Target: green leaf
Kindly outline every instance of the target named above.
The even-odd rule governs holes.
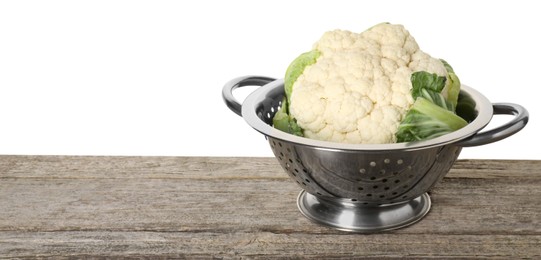
[[[449,102],[455,107],[457,106],[458,99],[460,92],[461,83],[458,77],[455,73],[453,69],[445,60],[441,59],[440,59],[442,62],[447,71],[448,75],[447,80],[448,78],[448,83],[442,91],[442,92],[446,97]]]
[[[448,73],[454,73],[454,70],[450,64],[443,59],[440,59],[440,60],[443,64]]]
[[[298,125],[296,121],[289,113],[289,105],[291,101],[291,95],[293,90],[293,86],[298,77],[303,73],[306,67],[315,63],[321,54],[318,50],[312,50],[312,51],[301,54],[288,66],[284,80],[284,84],[285,96],[282,102],[282,105],[273,118],[273,127],[282,131],[299,136],[303,136],[303,129]]]
[[[299,136],[303,136],[303,131],[301,127],[296,123],[296,120],[287,113],[288,107],[287,98],[284,97],[281,108],[278,110],[273,118],[273,127],[287,133],[293,134]]]
[[[460,91],[460,82],[449,64],[442,60],[445,67],[448,72],[448,77],[442,76],[424,71],[413,72],[411,77],[412,87],[411,94],[416,100],[411,108],[405,116],[400,125],[396,134],[397,142],[407,142],[424,140],[434,138],[458,130],[469,123],[454,112],[457,105],[458,94]]]
[[[424,140],[434,138],[458,130],[469,123],[454,113],[420,96],[415,102],[412,108],[410,109],[401,123],[396,134],[397,142],[407,142]]]
[[[312,51],[304,53],[297,57],[287,68],[284,80],[284,84],[285,92],[288,102],[291,102],[291,94],[293,90],[293,85],[297,79],[304,71],[306,67],[315,63],[319,57],[321,53],[317,50],[312,50]]]
[[[437,74],[424,71],[419,71],[412,73],[411,78],[412,88],[411,93],[413,98],[415,99],[420,96],[422,96],[422,90],[424,89],[440,93],[445,86],[446,77],[442,76],[438,76]]]
[[[439,93],[425,89],[422,89],[421,92],[420,97],[422,97],[435,104],[445,109],[450,111],[454,111],[455,110],[453,105],[445,99],[445,97],[440,93]]]

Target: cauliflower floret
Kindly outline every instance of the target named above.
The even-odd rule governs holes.
[[[413,71],[425,71],[447,77],[447,71],[443,63],[420,50],[415,40],[402,25],[383,23],[375,26],[360,34],[342,30],[337,30],[324,33],[320,40],[314,44],[314,50],[320,51],[320,55],[315,63],[306,67],[303,72],[293,84],[289,110],[308,138],[345,143],[395,143],[398,126],[415,101],[410,93],[412,86],[410,78]]]

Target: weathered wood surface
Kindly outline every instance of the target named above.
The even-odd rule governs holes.
[[[29,258],[42,257],[77,258],[81,257],[102,258],[112,257],[155,258],[312,258],[316,257],[321,259],[366,257],[375,258],[459,258],[486,257],[506,259],[513,258],[541,258],[541,161],[461,160],[431,193],[433,207],[427,216],[417,224],[400,230],[380,234],[364,235],[341,232],[311,223],[298,212],[295,201],[300,188],[286,176],[274,158],[179,157],[92,157],[40,156],[0,156],[0,258]]]

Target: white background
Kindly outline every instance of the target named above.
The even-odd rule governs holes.
[[[266,140],[224,105],[221,95],[222,85],[234,77],[246,75],[261,75],[282,78],[288,63],[302,52],[309,50],[324,31],[340,28],[360,32],[375,24],[386,21],[405,25],[423,50],[436,57],[444,58],[454,67],[462,82],[477,89],[493,102],[514,102],[525,106],[530,112],[530,122],[524,130],[512,137],[489,145],[464,149],[460,158],[513,159],[540,159],[540,104],[541,17],[537,1],[230,1],[0,1],[0,154],[131,155],[212,156],[273,156]],[[496,116],[490,125],[505,123],[509,116]],[[250,91],[238,91],[239,99]]]

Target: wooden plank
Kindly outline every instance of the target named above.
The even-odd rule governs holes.
[[[362,235],[342,234],[308,234],[294,232],[290,234],[276,233],[266,231],[248,232],[202,232],[198,233],[182,232],[164,232],[136,231],[130,232],[75,231],[71,232],[4,232],[1,238],[8,243],[2,242],[3,252],[11,256],[23,257],[38,256],[81,256],[104,257],[117,256],[146,257],[157,256],[166,257],[247,258],[298,258],[302,257],[324,259],[334,258],[369,257],[424,258],[448,257],[461,257],[465,258],[474,256],[512,258],[539,256],[539,237],[530,235],[503,235],[483,236],[461,235],[436,236],[429,234],[399,234]]]
[[[481,178],[485,179],[490,178],[515,178],[519,177],[521,179],[538,179],[541,174],[541,170],[539,166],[539,161],[525,160],[458,160],[455,164],[449,174],[450,177],[473,178]]]
[[[250,179],[259,178],[273,178],[288,179],[275,158],[256,158],[200,157],[120,157],[92,156],[0,156],[0,178],[62,178],[73,179],[120,178],[189,179],[217,179],[246,178]]]
[[[59,256],[92,257],[126,256],[139,257],[171,257],[280,258],[315,257],[326,258],[375,257],[494,257],[503,259],[512,257],[541,258],[541,205],[541,161],[504,161],[468,160],[458,161],[446,178],[431,191],[433,206],[429,214],[420,222],[410,227],[387,233],[367,235],[345,233],[311,223],[298,212],[295,201],[300,188],[284,174],[274,158],[176,157],[99,157],[55,156],[0,156],[0,257],[55,257]]]

